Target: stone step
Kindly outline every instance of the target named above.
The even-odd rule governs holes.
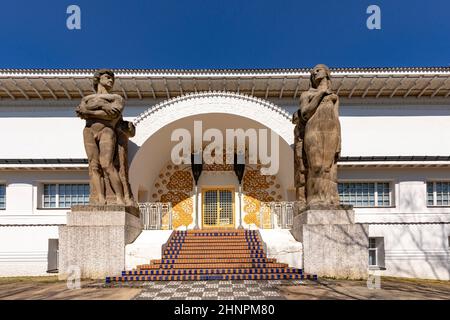
[[[178,263],[176,264],[148,264],[140,265],[136,268],[141,270],[154,269],[198,269],[215,268],[220,269],[243,268],[285,268],[289,266],[284,263],[213,263],[209,264],[205,263],[200,264],[198,263],[186,264]]]
[[[202,255],[206,253],[209,254],[232,255],[239,254],[265,254],[263,250],[261,249],[256,250],[240,249],[234,249],[210,250],[206,251],[203,249],[178,249],[174,250],[165,250],[162,255],[176,255],[180,254],[193,255],[195,254]]]
[[[205,246],[224,245],[242,245],[244,244],[257,246],[262,244],[260,242],[252,241],[235,241],[237,240],[231,241],[224,241],[216,240],[212,241],[180,241],[171,241],[168,245],[168,247],[181,246],[195,246],[201,248]]]
[[[190,235],[209,234],[257,234],[258,230],[254,230],[234,229],[201,229],[197,230],[179,231],[174,231],[174,235]]]
[[[163,255],[162,260],[173,259],[222,259],[227,257],[240,258],[265,258],[265,254],[263,253],[257,253],[259,254],[251,253],[233,253],[226,256],[225,256],[221,253],[212,254],[209,252],[197,253],[191,254],[193,253],[187,253],[183,252],[182,254],[167,254]]]
[[[185,238],[182,237],[178,238],[174,238],[170,239],[170,242],[191,242],[195,243],[210,242],[222,241],[241,242],[248,242],[246,241],[255,242],[260,242],[259,238],[253,237],[246,238],[232,237],[213,237],[197,238],[193,238],[187,237]]]
[[[293,273],[283,274],[278,273],[276,274],[266,273],[268,274],[232,274],[230,275],[226,274],[204,275],[160,275],[132,276],[106,277],[106,283],[116,282],[137,281],[191,281],[214,280],[287,280],[291,279],[306,280],[317,280],[317,276],[309,275],[297,274]]]
[[[186,238],[197,239],[210,238],[215,237],[215,238],[219,237],[230,238],[243,238],[254,237],[258,237],[258,234],[246,234],[242,233],[238,234],[223,233],[198,233],[196,234],[174,234],[173,233],[172,238]]]
[[[302,269],[292,268],[285,263],[279,263],[276,259],[267,257],[263,249],[263,245],[260,239],[259,232],[255,230],[238,230],[234,229],[222,230],[202,230],[174,231],[164,249],[162,259],[151,260],[149,264],[138,265],[134,270],[122,272],[122,277],[107,277],[106,282],[119,281],[145,281],[188,280],[194,281],[201,280],[267,280],[290,279],[311,279],[318,280],[316,275],[304,275]]]
[[[123,271],[121,276],[140,275],[187,275],[198,274],[202,275],[207,274],[260,274],[269,273],[273,274],[280,273],[294,273],[303,274],[302,269],[292,268],[263,268],[241,269],[167,269],[145,270],[137,270]]]
[[[268,258],[239,258],[223,257],[221,258],[193,258],[171,259],[162,259],[152,260],[150,264],[186,264],[193,263],[204,264],[209,263],[207,264],[224,263],[272,263],[276,262],[276,259]]]
[[[206,248],[210,249],[215,248],[222,248],[227,247],[231,248],[254,249],[260,249],[261,245],[257,243],[244,243],[240,242],[232,243],[223,243],[219,242],[209,243],[207,242],[200,245],[196,243],[173,243],[169,244],[166,248],[167,250],[174,249],[178,249],[182,247],[188,249],[202,249],[206,250]]]

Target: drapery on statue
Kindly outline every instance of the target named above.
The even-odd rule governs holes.
[[[114,84],[114,74],[111,70],[101,69],[94,73],[93,84],[96,93],[83,97],[80,104],[76,109],[77,116],[86,120],[86,125],[83,131],[84,144],[88,159],[91,184],[90,204],[97,205],[114,204],[136,206],[130,188],[128,180],[128,170],[127,153],[128,139],[136,134],[133,123],[123,120],[122,115],[124,107],[124,99],[119,95],[110,93]],[[106,193],[108,189],[112,190],[114,200],[110,200]]]
[[[301,204],[312,205],[339,205],[339,196],[337,186],[337,161],[340,155],[341,147],[341,132],[339,118],[339,100],[337,95],[331,91],[330,69],[325,65],[319,63],[311,70],[310,83],[310,89],[302,93],[300,100],[300,109],[293,115],[293,122],[296,126],[294,130],[294,164],[297,199]]]

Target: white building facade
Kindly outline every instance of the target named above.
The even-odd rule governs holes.
[[[275,207],[286,209],[295,198],[292,145],[294,141],[292,115],[299,105],[299,95],[309,87],[309,73],[307,69],[284,70],[208,70],[186,71],[156,70],[115,70],[116,79],[114,91],[126,99],[124,118],[135,123],[137,136],[131,138],[129,147],[130,183],[136,200],[148,209],[158,206],[161,219],[156,229],[183,229],[216,227],[237,228],[241,222],[243,227],[255,229],[290,228],[285,216],[275,214]],[[357,222],[369,224],[369,264],[379,275],[450,280],[450,68],[383,68],[377,69],[331,69],[333,88],[340,97],[340,118],[342,130],[342,148],[338,174],[341,202],[354,205]],[[57,270],[58,226],[66,223],[66,215],[72,204],[88,203],[89,179],[82,135],[84,121],[76,117],[74,110],[83,96],[93,93],[92,80],[93,70],[0,70],[0,131],[2,138],[0,157],[0,276],[44,275]],[[260,172],[261,164],[247,164],[241,187],[231,164],[204,164],[196,189],[190,165],[172,163],[171,152],[178,141],[171,136],[178,129],[185,129],[192,137],[196,135],[195,122],[202,124],[202,134],[213,128],[225,137],[227,128],[274,132],[278,142],[271,141],[269,150],[279,154],[279,165],[276,174],[264,175]],[[209,143],[204,135],[203,147]]]

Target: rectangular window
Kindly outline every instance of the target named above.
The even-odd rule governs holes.
[[[73,205],[80,205],[89,204],[89,184],[44,184],[42,200],[42,204],[44,208],[69,208]]]
[[[338,190],[341,204],[353,205],[355,207],[388,207],[392,205],[391,194],[391,187],[389,182],[346,182],[344,183],[338,183]]]
[[[59,239],[48,239],[48,245],[47,266],[47,273],[54,273],[58,272],[58,267]]]
[[[6,185],[1,185],[0,183],[0,209],[5,209],[6,207]]]
[[[376,238],[369,238],[369,266],[378,266],[378,261],[377,256],[378,254]]]
[[[427,182],[427,206],[450,206],[450,182]]]

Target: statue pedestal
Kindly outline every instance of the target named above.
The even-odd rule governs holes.
[[[292,233],[295,239],[303,243],[303,268],[306,273],[311,273],[316,274],[320,277],[345,278],[348,279],[366,279],[368,275],[368,224],[355,223],[355,215],[351,206],[337,206],[335,207],[308,207],[298,208],[294,217]]]
[[[134,207],[113,205],[101,206],[73,206],[71,211],[67,215],[67,225],[59,227],[59,279],[65,279],[73,275],[79,267],[81,279],[103,279],[107,276],[119,275],[125,267],[125,246],[135,240],[142,230],[142,225],[139,215],[139,209]]]

